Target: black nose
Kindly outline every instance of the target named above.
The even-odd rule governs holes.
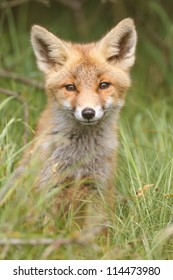
[[[89,120],[93,118],[94,118],[95,114],[95,112],[92,108],[86,107],[87,108],[83,109],[82,113],[82,117],[85,119]]]

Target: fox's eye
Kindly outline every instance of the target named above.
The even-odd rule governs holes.
[[[110,83],[108,82],[101,82],[99,85],[99,89],[103,89],[103,90],[108,88],[110,85]]]
[[[69,91],[76,91],[76,88],[74,84],[68,84],[66,85],[65,86],[66,90]]]

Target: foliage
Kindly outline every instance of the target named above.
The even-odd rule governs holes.
[[[46,231],[44,224],[43,213],[52,202],[55,192],[37,197],[33,189],[33,179],[30,175],[10,189],[6,183],[9,179],[26,146],[23,141],[23,137],[26,125],[29,133],[28,141],[32,139],[37,118],[45,103],[45,96],[41,90],[33,86],[21,83],[13,79],[1,78],[0,87],[16,92],[23,97],[29,108],[29,122],[25,123],[24,115],[25,109],[22,104],[15,96],[8,97],[3,94],[0,95],[0,158],[1,162],[0,173],[0,259],[39,259],[43,258],[52,259],[173,259],[173,243],[172,239],[173,229],[172,220],[173,208],[172,204],[173,196],[173,165],[172,150],[173,142],[172,131],[173,123],[172,112],[173,100],[172,96],[173,84],[172,80],[173,60],[172,46],[173,42],[173,26],[170,13],[173,5],[168,1],[139,1],[134,5],[132,0],[114,1],[97,1],[85,0],[76,8],[68,6],[69,1],[45,1],[31,1],[9,8],[1,5],[11,1],[1,1],[0,8],[0,54],[1,68],[8,70],[33,79],[43,80],[35,65],[35,60],[29,42],[29,34],[30,26],[34,23],[42,24],[63,38],[73,40],[96,40],[109,28],[122,18],[130,16],[135,19],[139,36],[138,43],[137,61],[132,74],[133,85],[128,94],[126,105],[121,115],[120,124],[120,145],[117,178],[115,182],[118,192],[116,199],[116,212],[110,213],[111,221],[106,235],[103,228],[98,228],[98,232],[92,231],[86,232],[79,229],[80,233],[76,234],[76,227],[74,230],[75,213],[71,210],[63,221],[55,217],[55,226],[50,224]],[[70,1],[74,5],[80,1]]]

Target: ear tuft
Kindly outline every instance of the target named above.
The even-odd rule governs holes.
[[[35,25],[32,27],[31,34],[31,41],[33,48],[35,54],[37,59],[37,63],[40,70],[46,73],[47,72],[54,67],[55,67],[55,65],[60,67],[61,66],[66,62],[68,55],[68,49],[66,43],[61,40],[41,26]]]
[[[124,20],[123,20],[106,35],[99,43],[99,49],[102,54],[108,62],[113,63],[119,64],[122,68],[128,69],[134,64],[135,58],[135,52],[137,37],[134,23],[132,19],[128,18]]]

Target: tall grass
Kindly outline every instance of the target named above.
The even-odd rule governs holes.
[[[139,48],[137,58],[137,63],[133,72],[133,85],[128,94],[126,105],[122,112],[120,120],[120,142],[117,177],[114,182],[118,191],[115,201],[117,211],[110,213],[111,220],[106,234],[101,227],[96,234],[95,229],[89,230],[83,230],[75,224],[76,214],[71,208],[63,220],[57,213],[48,225],[44,217],[53,201],[55,195],[58,190],[37,196],[33,188],[34,176],[27,174],[23,180],[19,180],[9,188],[7,183],[11,177],[17,163],[22,156],[22,152],[25,148],[23,140],[24,127],[23,106],[13,97],[0,96],[0,158],[1,162],[0,169],[0,259],[133,259],[173,259],[173,243],[172,239],[173,229],[173,159],[172,155],[173,139],[172,129],[173,125],[172,108],[173,104],[172,91],[172,80],[170,71],[171,59],[169,66],[165,62],[165,58],[161,50],[152,43],[146,39],[143,46],[139,37]],[[20,35],[12,11],[7,11],[6,19],[7,27],[0,28],[1,36],[0,54],[1,66],[27,76],[40,78],[35,66],[34,58],[29,43],[29,35],[25,28]],[[21,84],[13,80],[1,79],[0,87],[7,88],[20,93],[28,103],[30,115],[29,120],[29,142],[32,138],[34,128],[39,114],[45,103],[45,98],[41,90]],[[162,23],[162,28],[166,33],[167,41],[171,42],[171,32],[172,24],[161,7],[151,3],[151,8],[155,10]],[[1,17],[1,26],[3,26],[4,17]],[[28,15],[26,8],[25,21]]]

